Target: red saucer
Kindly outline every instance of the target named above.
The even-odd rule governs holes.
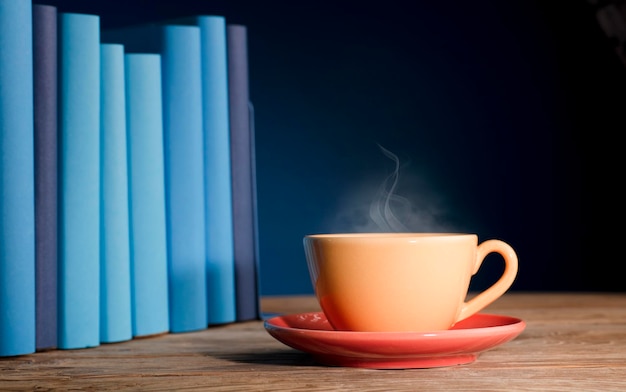
[[[480,353],[507,342],[518,336],[524,330],[526,323],[520,319],[506,316],[489,314],[477,314],[456,324],[452,329],[427,333],[409,332],[366,332],[334,331],[322,312],[306,313],[278,316],[265,320],[264,325],[269,334],[279,341],[295,349],[312,354],[313,358],[323,365],[383,369],[431,368],[464,364],[474,362]]]

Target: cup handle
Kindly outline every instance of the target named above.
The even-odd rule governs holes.
[[[500,240],[487,240],[478,245],[477,249],[476,260],[472,276],[478,272],[486,256],[491,253],[498,253],[503,257],[505,264],[505,268],[503,273],[499,279],[491,286],[463,304],[456,321],[457,322],[469,317],[483,309],[504,294],[511,286],[517,274],[518,268],[518,258],[512,247],[506,243]]]

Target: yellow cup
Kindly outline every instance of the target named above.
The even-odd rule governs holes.
[[[478,244],[478,238],[476,234],[432,233],[348,233],[342,234],[318,234],[305,236],[303,241],[308,268],[318,301],[329,322],[336,330],[389,332],[394,331],[405,331],[423,332],[449,329],[457,322],[477,313],[505,293],[515,280],[518,268],[518,258],[512,247],[503,241],[492,239]],[[499,253],[505,261],[504,272],[496,282],[467,301],[470,279],[477,273],[485,257],[491,253]]]

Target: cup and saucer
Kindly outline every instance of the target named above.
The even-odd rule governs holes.
[[[288,346],[311,354],[316,361],[324,365],[384,369],[426,368],[459,365],[474,362],[480,353],[512,340],[525,329],[525,322],[520,319],[501,315],[481,313],[483,309],[505,293],[513,283],[518,269],[518,260],[514,250],[504,241],[491,239],[479,243],[477,235],[460,233],[345,233],[309,235],[304,237],[305,254],[314,290],[322,311],[276,316],[265,320],[264,327],[270,335]],[[498,253],[504,261],[504,271],[496,282],[467,300],[470,280],[478,271],[487,254]]]
[[[305,313],[274,316],[264,321],[264,326],[268,333],[277,340],[290,347],[311,354],[314,360],[322,365],[379,369],[402,369],[444,367],[471,363],[475,361],[480,353],[513,340],[525,329],[525,322],[517,318],[501,315],[479,313],[457,323],[451,329],[428,332],[383,332],[337,331],[331,326],[323,312],[309,312]]]

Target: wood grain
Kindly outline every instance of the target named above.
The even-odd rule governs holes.
[[[523,318],[527,324],[526,330],[514,340],[484,353],[473,364],[433,369],[393,370],[373,370],[319,366],[308,355],[292,349],[275,340],[264,330],[262,320],[213,327],[197,332],[163,335],[79,350],[57,350],[10,358],[0,358],[0,390],[77,390],[110,391],[114,390],[187,391],[213,390],[220,391],[416,391],[460,390],[469,391],[626,391],[626,294],[588,293],[508,293],[485,311]],[[313,297],[262,298],[262,310],[269,313],[314,311],[319,309]]]

